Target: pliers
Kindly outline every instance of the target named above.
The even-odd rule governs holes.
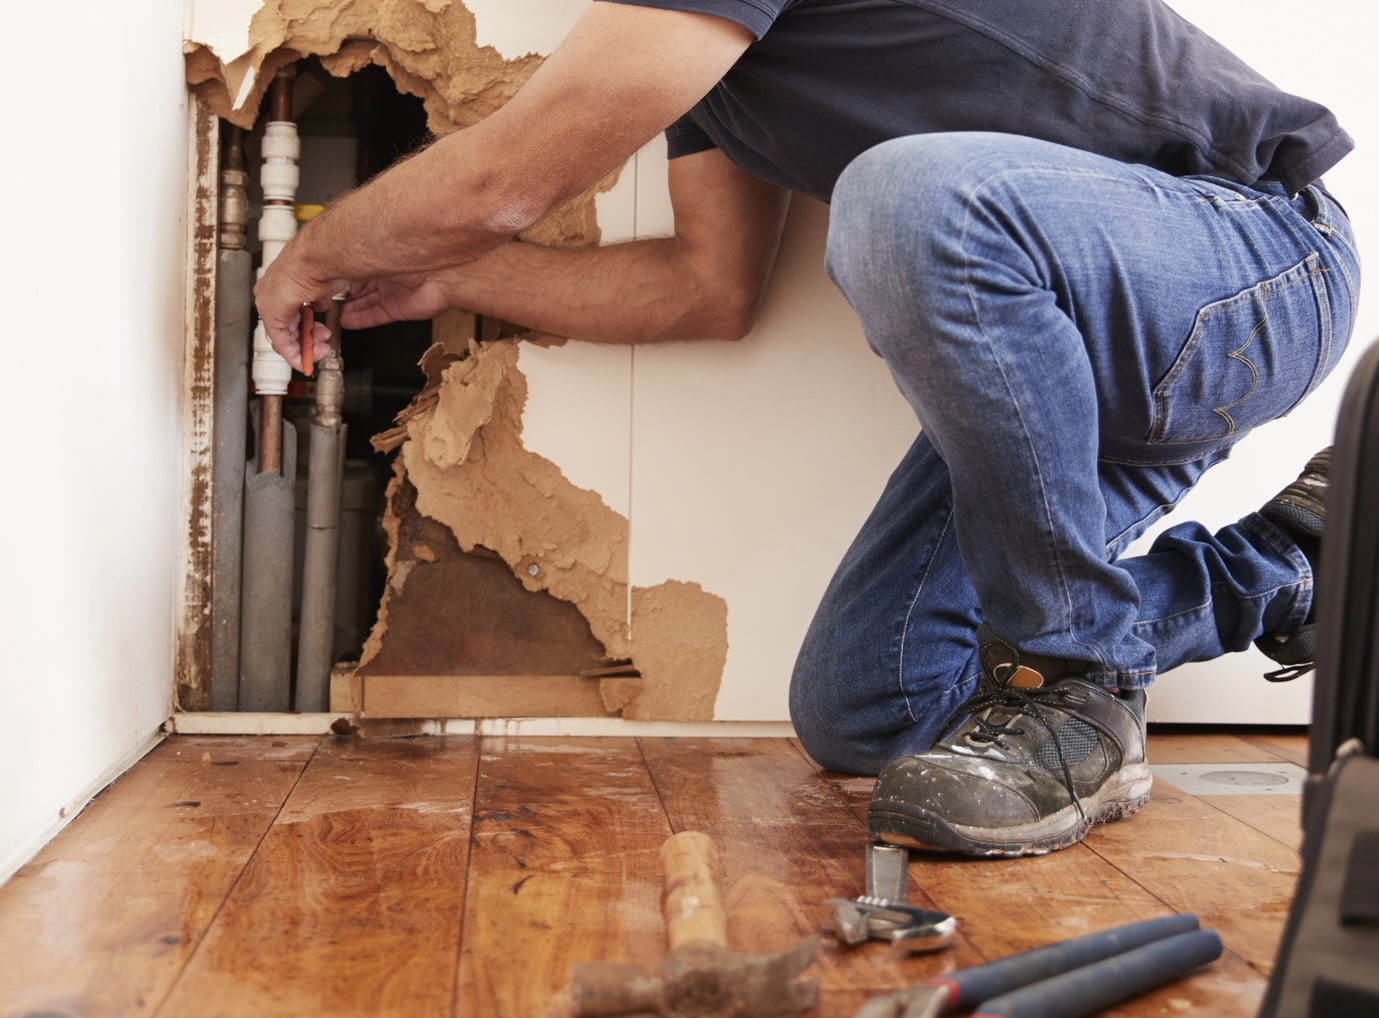
[[[1035,949],[930,979],[924,983],[868,1001],[854,1018],[935,1018],[963,1008],[976,1008],[973,1018],[1078,1018],[1182,976],[1220,956],[1223,947],[1216,932],[1200,929],[1196,915],[1180,914],[1138,922]]]

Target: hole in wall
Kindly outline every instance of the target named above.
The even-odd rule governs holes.
[[[381,528],[391,458],[373,452],[369,438],[386,429],[425,383],[418,361],[432,342],[431,322],[398,322],[343,334],[340,345],[345,367],[346,474],[343,487],[339,594],[336,601],[336,661],[356,660],[374,622],[386,579],[384,561],[387,540]],[[422,100],[399,92],[387,72],[372,64],[344,78],[329,75],[314,58],[296,64],[293,113],[301,143],[297,205],[304,209],[329,203],[430,141]],[[295,375],[284,403],[283,417],[296,425],[298,464],[293,604],[295,618],[300,612],[303,540],[309,456],[309,426],[314,410],[314,381]],[[263,207],[259,181],[264,115],[242,141],[249,178],[249,248],[259,266],[262,254],[255,227]],[[222,145],[229,143],[231,127],[222,123]]]
[[[450,351],[462,355],[470,339],[488,340],[517,334],[508,324],[460,314],[441,331],[430,322],[403,322],[343,333],[344,419],[347,427],[334,650],[337,666],[358,661],[390,592],[396,607],[404,578],[411,592],[401,603],[403,624],[392,630],[374,672],[393,676],[582,674],[610,664],[578,608],[543,591],[528,591],[491,552],[463,552],[445,528],[419,517],[409,485],[393,486],[394,455],[374,451],[369,439],[389,428],[427,383],[419,363],[428,348],[443,340]],[[334,77],[312,58],[295,64],[292,116],[300,139],[299,180],[295,199],[300,216],[343,195],[431,140],[423,101],[400,92],[385,69],[369,65],[345,77]],[[315,379],[294,375],[283,403],[283,417],[296,427],[297,465],[293,585],[294,647],[301,610],[311,423],[315,412]],[[257,228],[265,201],[259,184],[264,124],[270,119],[266,105],[254,129],[243,134],[222,122],[221,147],[241,143],[248,177],[249,224],[247,245],[257,267],[263,259]],[[385,560],[390,540],[385,521],[391,512],[397,540],[391,593]],[[243,454],[252,457],[254,441],[251,427]],[[232,681],[226,675],[212,675],[213,685]]]

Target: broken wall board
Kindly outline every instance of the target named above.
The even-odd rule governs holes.
[[[342,4],[321,0],[271,0],[253,14],[242,53],[228,18],[215,22],[220,38],[214,43],[189,42],[186,48],[188,78],[201,101],[231,122],[250,127],[269,77],[299,55],[315,55],[331,74],[344,75],[372,62],[386,68],[402,90],[422,97],[431,127],[437,134],[473,123],[500,106],[538,66],[540,55],[503,53],[478,41],[477,22],[466,7],[443,0],[358,0]],[[572,429],[569,413],[546,431],[548,443],[583,430],[585,446],[610,450],[592,460],[623,512],[608,508],[594,492],[568,484],[549,460],[526,452],[518,440],[524,391],[494,428],[488,419],[462,420],[469,411],[488,412],[464,393],[439,388],[429,408],[466,433],[463,450],[443,447],[456,432],[428,432],[436,456],[451,468],[466,458],[471,437],[485,451],[487,465],[513,456],[541,474],[515,513],[512,500],[498,499],[499,508],[466,498],[466,523],[482,532],[496,521],[475,524],[475,517],[499,510],[505,523],[534,514],[532,541],[508,541],[510,564],[530,591],[542,591],[547,581],[536,561],[539,553],[579,563],[591,587],[565,585],[563,595],[588,613],[601,641],[615,647],[625,641],[629,606],[640,600],[658,615],[679,600],[706,600],[708,610],[688,611],[688,617],[714,627],[709,639],[722,645],[725,611],[692,583],[666,584],[644,595],[629,590],[626,581],[626,514],[630,449],[630,352],[581,347],[569,355],[532,346],[530,360],[538,373],[543,360],[567,364],[597,359],[591,380],[612,380],[599,387],[600,396],[584,399],[585,418],[597,428]],[[633,717],[709,718],[721,670],[722,653],[699,655],[700,664],[687,672],[705,677],[698,686],[678,668],[675,681],[602,680],[607,703]],[[371,664],[393,673],[399,663],[386,655],[389,647],[407,644],[412,650],[435,642],[437,604],[408,605],[391,597],[417,569],[433,564],[416,557],[412,545],[391,552],[389,594],[364,658],[364,677]],[[587,243],[599,240],[595,196],[613,185],[611,177],[524,236],[543,243]],[[608,196],[602,206],[619,209],[624,220],[614,231],[628,236],[635,205],[631,182],[620,197]],[[573,551],[542,537],[543,521],[571,519],[578,525],[559,540],[580,542]],[[520,13],[479,3],[488,30]],[[570,24],[585,4],[565,1],[551,6]],[[400,610],[412,624],[410,633],[388,642],[389,623],[398,628]],[[427,456],[406,456],[413,474],[426,474]],[[674,655],[658,654],[651,640],[642,641],[646,656],[673,663]],[[668,644],[676,645],[677,629],[663,625]],[[514,442],[499,439],[501,429],[511,430]],[[447,500],[443,495],[431,502],[433,512]],[[193,18],[193,25],[208,25],[215,19]],[[528,713],[526,705],[515,705],[512,713]],[[570,499],[585,509],[570,513]],[[395,537],[403,521],[391,519]]]
[[[367,675],[359,677],[358,699],[346,708],[372,719],[405,718],[581,717],[607,717],[613,714],[604,704],[599,681],[576,675]]]
[[[522,445],[522,414],[526,399],[526,379],[517,367],[519,345],[511,340],[472,345],[466,358],[456,359],[433,349],[424,361],[432,383],[402,417],[402,423],[378,448],[399,447],[400,468],[416,487],[416,509],[450,528],[463,551],[485,548],[499,554],[528,590],[543,590],[578,607],[609,659],[632,659],[641,677],[635,680],[614,677],[600,680],[606,709],[639,719],[700,720],[711,718],[726,655],[727,605],[695,583],[670,580],[648,587],[630,587],[626,578],[628,518],[609,508],[596,492],[574,486],[551,461],[528,450]],[[627,626],[629,604],[638,628],[634,639]]]
[[[576,607],[545,592],[526,589],[499,556],[481,548],[465,553],[449,528],[415,510],[416,488],[401,476],[389,488],[387,521],[392,545],[386,595],[387,637],[377,638],[359,672],[363,675],[563,675],[605,665],[604,649]],[[432,713],[412,716],[447,716]]]

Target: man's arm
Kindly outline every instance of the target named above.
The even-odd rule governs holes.
[[[586,11],[568,37],[506,106],[473,127],[451,134],[337,202],[305,227],[270,265],[255,290],[258,309],[276,349],[294,363],[299,362],[298,309],[303,302],[319,302],[353,282],[464,264],[487,254],[602,178],[701,98],[721,78],[751,42],[751,33],[733,22],[707,15],[597,2]]]
[[[468,264],[430,274],[373,280],[346,303],[342,323],[345,328],[364,328],[400,319],[430,318],[454,306],[554,334],[587,340],[630,343],[682,339],[738,339],[750,329],[761,303],[775,256],[788,201],[786,192],[739,172],[716,148],[670,161],[669,182],[675,226],[675,236],[592,247],[561,249],[511,242]]]

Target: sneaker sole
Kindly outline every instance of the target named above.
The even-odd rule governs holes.
[[[1088,818],[1085,822],[1073,804],[1038,821],[1023,825],[999,828],[980,828],[952,824],[926,809],[899,801],[873,801],[868,812],[868,827],[873,835],[884,842],[922,850],[970,855],[1011,857],[1046,854],[1080,842],[1092,825],[1119,820],[1138,812],[1149,799],[1153,780],[1146,762],[1123,768],[1109,779],[1095,795],[1082,800],[1082,808]]]

